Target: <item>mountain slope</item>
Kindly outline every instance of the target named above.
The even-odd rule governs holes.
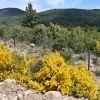
[[[43,22],[47,24],[50,22],[52,22],[56,24],[65,25],[63,26],[70,25],[78,25],[82,26],[86,25],[93,26],[100,26],[100,10],[98,9],[90,10],[76,9],[51,9],[53,10],[49,10],[44,12],[39,13],[39,15],[42,21]]]
[[[40,18],[42,23],[46,24],[47,25],[51,22],[55,24],[57,24],[65,26],[70,26],[68,25],[75,26],[87,26],[85,25],[92,26],[100,26],[100,10],[98,9],[91,10],[77,9],[51,9],[53,10],[49,10],[42,12],[38,13],[38,15]],[[17,8],[6,8],[4,9],[0,9],[0,21],[5,20],[5,21],[9,21],[15,23],[17,23],[19,20],[21,15],[22,17],[23,13],[25,12]]]
[[[5,9],[0,9],[0,23],[7,23],[8,24],[9,22],[9,26],[11,24],[19,24],[20,20],[20,17],[23,15],[24,11],[17,8],[3,8]]]
[[[17,8],[3,8],[5,9],[0,9],[0,17],[8,17],[19,16],[23,14],[25,12]]]

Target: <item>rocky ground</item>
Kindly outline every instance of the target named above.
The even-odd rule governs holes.
[[[16,81],[15,80],[11,80],[10,79],[6,80],[2,82],[0,82],[0,100],[88,100],[84,98],[79,98],[81,99],[66,96],[62,96],[60,92],[56,91],[50,91],[44,94],[42,94],[35,90],[28,90],[24,88],[17,84],[16,85]]]

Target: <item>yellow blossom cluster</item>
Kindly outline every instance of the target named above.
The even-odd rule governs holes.
[[[38,82],[36,83],[39,84],[44,87],[43,88],[42,92],[51,90],[60,91],[62,94],[67,95],[72,95],[78,97],[85,97],[89,99],[90,100],[95,100],[97,97],[97,90],[98,88],[95,82],[94,83],[93,74],[84,67],[86,66],[72,66],[67,63],[66,64],[64,60],[60,55],[60,54],[56,52],[57,53],[53,53],[47,56],[44,56],[42,59],[42,67],[38,72],[34,74],[35,76],[34,80]]]
[[[31,79],[31,72],[29,67],[31,63],[33,63],[35,60],[35,58],[30,55],[25,55],[27,56],[23,57],[18,56],[16,52],[14,51],[12,51],[5,46],[3,45],[5,44],[0,44],[0,81],[4,80],[8,78],[13,79],[15,79],[17,82],[18,83],[24,86],[28,87],[28,84]]]
[[[100,48],[100,42],[98,41],[96,41],[96,49],[99,50]]]
[[[67,63],[66,64],[63,58],[62,58],[58,52],[52,53],[43,57],[38,60],[30,55],[26,55],[25,57],[19,57],[15,51],[11,51],[2,44],[0,44],[0,81],[4,80],[7,78],[11,79],[15,79],[17,82],[19,84],[26,87],[35,89],[44,93],[44,92],[52,90],[56,91],[60,91],[62,94],[66,95],[70,95],[78,97],[85,97],[89,99],[90,100],[96,100],[97,96],[96,97],[98,88],[93,78],[93,74],[84,67],[86,66],[72,66]],[[34,62],[36,65],[36,62],[40,61],[40,59],[42,64],[38,65],[41,66],[38,71],[33,73],[30,67],[31,63],[33,66]],[[38,67],[37,65],[36,67]]]
[[[14,54],[10,52],[10,50],[5,47],[4,44],[0,44],[0,70],[7,70],[8,69],[9,70],[11,66],[14,62],[14,59],[12,59],[13,55]]]

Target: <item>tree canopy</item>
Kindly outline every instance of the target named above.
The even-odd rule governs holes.
[[[37,10],[34,10],[31,3],[29,2],[27,7],[26,8],[25,14],[23,19],[22,24],[23,26],[32,28],[39,23],[39,19],[37,14],[36,11]]]

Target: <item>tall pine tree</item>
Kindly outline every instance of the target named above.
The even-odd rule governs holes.
[[[26,6],[26,9],[24,17],[22,22],[22,26],[27,27],[33,28],[35,25],[39,24],[40,20],[39,22],[39,18],[36,12],[36,10],[33,10],[32,5],[29,1],[28,6],[27,8]]]

